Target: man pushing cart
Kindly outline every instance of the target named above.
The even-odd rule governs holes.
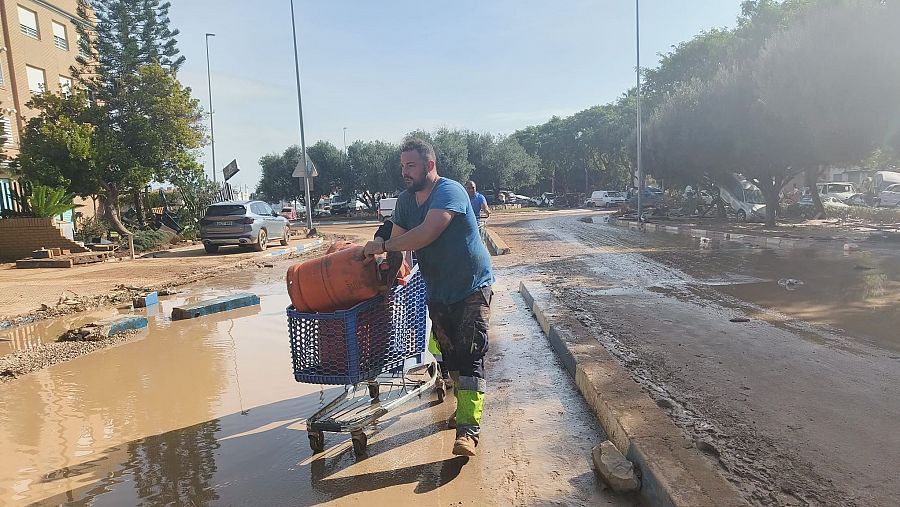
[[[364,255],[375,256],[390,252],[414,251],[422,277],[427,287],[427,303],[433,332],[442,353],[443,365],[452,379],[457,405],[455,414],[447,423],[457,431],[452,454],[475,457],[479,438],[486,386],[484,367],[484,356],[488,349],[488,333],[494,276],[488,253],[480,237],[478,222],[465,189],[460,183],[438,176],[435,151],[430,144],[420,139],[408,139],[401,147],[401,168],[406,190],[398,197],[392,220],[394,224],[390,239],[377,238],[365,246]]]

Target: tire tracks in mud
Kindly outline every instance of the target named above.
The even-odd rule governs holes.
[[[514,223],[523,230],[513,234],[527,241],[512,239],[518,244],[515,250],[536,259],[532,272],[536,269],[553,293],[569,310],[584,332],[590,333],[631,372],[632,376],[671,417],[678,427],[690,437],[684,446],[695,446],[724,471],[724,475],[755,505],[792,506],[796,505],[865,506],[816,472],[816,466],[790,452],[795,442],[760,431],[752,420],[731,410],[721,399],[730,393],[699,388],[680,376],[664,355],[651,352],[642,347],[634,326],[617,319],[615,313],[592,307],[597,294],[625,294],[658,298],[673,297],[685,303],[702,307],[724,314],[755,309],[752,305],[718,292],[703,282],[643,255],[635,243],[647,239],[630,231],[601,225],[582,223],[571,217]],[[782,321],[795,332],[812,328],[808,324],[785,317]],[[670,294],[652,293],[655,287],[665,288]],[[652,319],[665,321],[664,315],[648,315]],[[635,235],[635,242],[626,241],[628,235]],[[658,244],[654,249],[666,249],[665,244]]]

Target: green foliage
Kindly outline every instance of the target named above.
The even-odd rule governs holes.
[[[81,206],[73,203],[74,194],[67,193],[65,188],[57,187],[50,187],[42,185],[34,185],[29,200],[29,206],[32,213],[38,217],[54,217],[62,214]]]
[[[347,171],[340,180],[342,191],[347,196],[358,195],[372,212],[378,204],[378,194],[385,193],[392,193],[402,189],[402,178],[400,170],[398,149],[396,145],[391,144],[380,141],[369,142],[357,141],[348,147],[348,158]]]
[[[259,162],[262,169],[262,175],[254,193],[254,197],[271,202],[294,201],[305,202],[305,192],[302,179],[293,177],[293,171],[301,159],[302,148],[297,145],[289,146],[282,154],[269,154],[262,157]],[[316,166],[318,176],[312,179],[311,200],[317,204],[322,195],[331,193],[335,187],[335,182],[346,176],[346,162],[340,151],[330,143],[321,141],[307,148],[307,154]]]
[[[77,238],[82,241],[89,242],[97,238],[102,238],[106,236],[108,229],[102,221],[96,217],[83,217],[76,219],[75,228]]]
[[[134,233],[134,242],[135,250],[141,252],[156,249],[171,242],[172,236],[168,233],[161,231],[151,230],[147,230],[139,230]]]

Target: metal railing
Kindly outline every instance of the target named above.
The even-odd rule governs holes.
[[[39,38],[39,35],[37,29],[31,27],[23,24],[20,24],[21,32],[27,36],[37,39]]]
[[[62,50],[68,51],[69,50],[69,46],[67,41],[64,37],[54,36],[54,43],[56,47]]]

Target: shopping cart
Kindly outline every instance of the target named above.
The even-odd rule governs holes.
[[[287,312],[294,375],[297,382],[344,386],[344,392],[328,403],[305,421],[311,448],[316,453],[324,451],[324,432],[350,433],[356,455],[365,455],[367,439],[364,429],[389,412],[432,388],[441,375],[435,357],[426,350],[431,325],[427,315],[425,283],[416,265],[407,277],[405,285],[396,286],[386,295],[379,295],[347,310],[330,313],[302,313],[289,306]],[[443,401],[444,388],[436,389],[439,403]]]

